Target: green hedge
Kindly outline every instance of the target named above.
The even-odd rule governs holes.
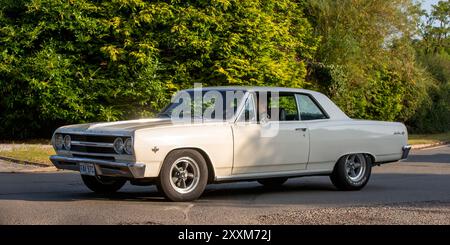
[[[108,121],[148,116],[161,108],[173,92],[181,88],[192,87],[195,82],[200,82],[204,85],[275,85],[291,87],[304,87],[306,72],[305,59],[311,58],[317,46],[317,39],[313,37],[310,24],[303,16],[301,6],[294,1],[283,0],[261,1],[144,1],[136,0],[90,1],[82,0],[72,1],[44,0],[40,1],[2,0],[0,6],[0,107],[1,111],[0,134],[4,137],[20,138],[25,137],[48,137],[54,128],[62,124],[96,121]]]
[[[415,64],[414,51],[407,38],[398,39],[387,47],[385,41],[393,28],[401,28],[405,34],[414,25],[403,11],[409,9],[411,1],[360,1],[355,6],[354,1],[274,0],[244,1],[240,0],[158,1],[126,0],[101,1],[75,0],[0,0],[0,138],[49,137],[55,128],[65,124],[138,118],[154,115],[177,90],[190,87],[199,82],[205,86],[224,85],[251,85],[292,87],[316,89],[327,94],[349,115],[356,118],[403,121],[408,123],[414,130],[426,132],[449,130],[448,82],[436,83],[446,76],[442,66],[430,65],[431,59]]]

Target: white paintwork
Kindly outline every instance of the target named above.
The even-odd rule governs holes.
[[[202,152],[211,164],[216,180],[255,179],[259,177],[282,176],[292,176],[314,174],[326,174],[332,171],[336,162],[341,156],[351,153],[368,153],[378,162],[387,162],[399,160],[402,154],[402,147],[407,145],[407,133],[406,128],[402,123],[358,120],[349,119],[331,100],[321,93],[300,89],[257,87],[217,87],[203,89],[238,89],[247,91],[246,98],[252,92],[268,91],[277,92],[291,92],[311,95],[328,114],[329,119],[305,121],[288,121],[279,123],[280,133],[274,137],[260,137],[262,125],[255,123],[244,123],[234,119],[227,122],[209,122],[190,124],[174,124],[168,119],[146,119],[106,123],[97,123],[74,125],[58,128],[55,133],[77,133],[99,135],[132,136],[134,143],[134,156],[114,155],[116,160],[141,163],[145,165],[145,172],[144,177],[157,177],[164,160],[168,153],[176,149],[187,148],[194,148]],[[71,157],[73,153],[60,150],[56,153],[62,156]],[[307,131],[295,130],[298,128],[307,128]],[[244,105],[239,105],[241,111]],[[153,152],[154,147],[159,150]]]
[[[230,175],[233,161],[233,135],[230,123],[211,123],[201,124],[181,124],[143,129],[135,130],[135,153],[137,162],[147,163],[145,177],[154,177],[158,176],[162,163],[169,152],[176,149],[187,148],[193,148],[198,149],[206,153],[208,157],[213,164],[216,175]],[[150,150],[156,146],[160,149],[156,153]]]
[[[267,172],[304,170],[308,162],[309,148],[309,133],[295,130],[297,128],[306,127],[304,122],[279,122],[279,133],[272,137],[261,137],[261,131],[263,126],[260,124],[254,124],[236,123],[233,127],[235,147],[234,157],[235,156],[232,174],[260,173]],[[271,127],[273,123],[269,121],[267,127]]]

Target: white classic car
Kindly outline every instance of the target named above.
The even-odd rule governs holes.
[[[411,147],[407,144],[407,129],[402,123],[350,119],[331,100],[321,93],[301,89],[266,87],[210,87],[180,91],[156,118],[114,122],[73,125],[58,128],[53,135],[52,142],[57,154],[49,158],[57,168],[79,171],[86,186],[94,192],[112,193],[118,190],[128,181],[134,185],[155,185],[171,201],[187,201],[196,199],[201,196],[207,184],[234,181],[257,181],[267,187],[282,185],[288,178],[317,175],[328,175],[338,190],[359,190],[367,184],[373,166],[405,159]]]

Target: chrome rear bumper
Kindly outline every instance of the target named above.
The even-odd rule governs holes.
[[[402,149],[402,155],[401,159],[407,159],[408,156],[411,149],[411,145],[405,145],[407,146],[403,146]]]
[[[65,169],[70,170],[79,171],[79,163],[90,163],[94,164],[97,175],[106,176],[118,177],[135,178],[144,178],[145,170],[145,164],[141,163],[130,163],[110,161],[88,158],[68,157],[56,155],[52,155],[50,159],[57,169]]]

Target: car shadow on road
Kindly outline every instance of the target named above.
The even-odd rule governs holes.
[[[16,200],[39,201],[51,201],[60,202],[90,200],[107,201],[115,201],[138,202],[144,201],[149,202],[168,202],[155,186],[133,186],[129,184],[125,185],[119,192],[106,194],[93,193],[85,187],[81,181],[75,181],[72,179],[70,183],[64,184],[68,187],[66,191],[60,185],[56,190],[36,191],[32,190],[25,187],[21,190],[8,193],[0,193],[0,200]],[[276,194],[282,194],[298,192],[320,192],[335,191],[334,186],[329,182],[327,177],[308,177],[311,178],[321,178],[326,181],[317,182],[305,181],[297,183],[300,178],[292,179],[282,186],[270,188],[262,186],[255,181],[217,184],[209,184],[202,196],[198,201],[202,201],[203,198],[212,198],[216,200],[225,199],[231,200],[234,199],[245,199],[248,197],[251,201],[253,195]],[[38,172],[32,175],[39,175]],[[34,180],[33,183],[39,183]]]
[[[368,185],[361,191],[342,192],[336,190],[327,177],[308,177],[291,179],[283,186],[276,188],[266,188],[255,182],[246,182],[209,185],[201,198],[192,203],[213,206],[240,206],[249,207],[274,205],[329,204],[349,204],[369,202],[398,201],[421,199],[439,199],[443,195],[450,200],[450,196],[446,190],[450,189],[450,176],[445,174],[412,174],[378,173],[373,175]],[[109,202],[120,204],[121,202],[128,203],[141,203],[172,205],[158,192],[154,186],[140,187],[126,185],[120,192],[112,194],[99,194],[93,193],[83,186],[81,182],[73,177],[72,182],[59,184],[56,188],[51,186],[44,190],[38,186],[39,182],[32,183],[38,191],[30,187],[7,193],[0,189],[0,200],[24,200],[34,202],[46,201],[55,202],[88,201]],[[15,185],[20,185],[20,181],[15,183]]]
[[[272,188],[268,188],[260,185],[255,182],[247,182],[245,183],[239,183],[217,184],[209,185],[201,197],[196,202],[210,201],[215,202],[219,202],[223,200],[230,201],[236,201],[240,202],[251,201],[256,194],[258,196],[268,194],[286,195],[303,192],[303,193],[310,192],[332,192],[337,191],[331,183],[302,183],[304,184],[289,183],[280,187]],[[108,194],[99,194],[91,192],[81,193],[75,193],[74,195],[70,195],[72,199],[77,200],[117,201],[136,202],[154,202],[173,203],[164,198],[164,197],[155,187],[149,186],[147,191],[140,192],[135,190],[131,187],[116,193]]]

